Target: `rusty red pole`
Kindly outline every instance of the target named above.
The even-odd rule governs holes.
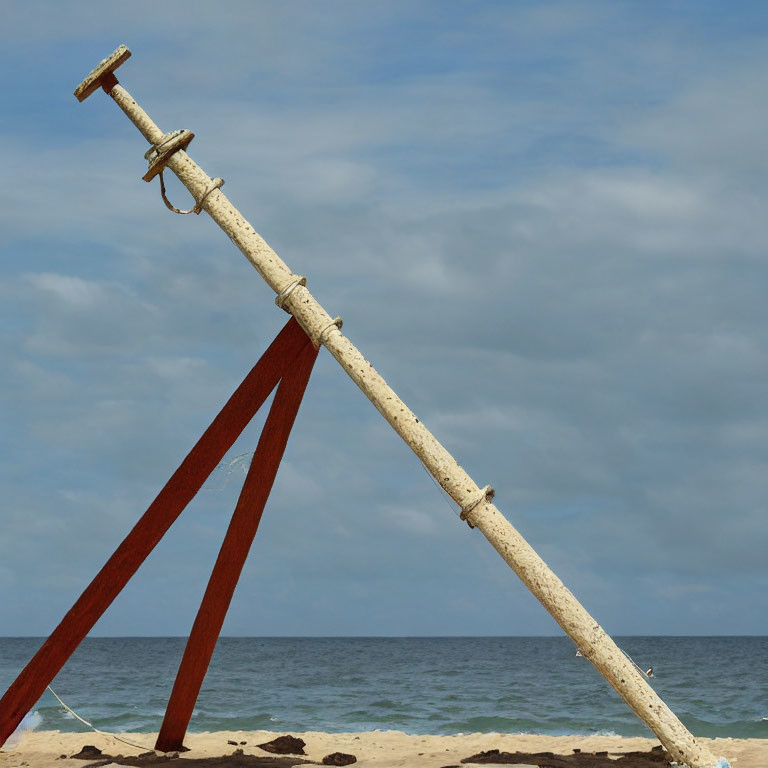
[[[318,352],[309,341],[292,367],[283,377],[279,385],[235,510],[222,545],[184,652],[155,747],[159,751],[167,752],[181,749],[196,701],[242,569],[258,527]]]
[[[281,331],[220,412],[147,510],[60,623],[13,683],[0,701],[0,746],[2,746],[78,646],[194,496],[276,385],[288,367],[310,341],[293,317]]]

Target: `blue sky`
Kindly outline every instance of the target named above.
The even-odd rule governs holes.
[[[3,3],[0,228],[0,473],[0,635],[46,635],[74,602],[286,320],[256,272],[207,217],[175,217],[163,207],[156,184],[143,183],[145,141],[102,92],[78,105],[71,91],[96,63],[124,41],[134,52],[117,77],[163,129],[188,128],[197,133],[189,153],[211,175],[226,178],[225,192],[329,310],[344,317],[344,331],[480,485],[494,484],[499,508],[612,634],[762,634],[767,632],[768,370],[766,124],[768,13],[760,3],[260,3]],[[558,634],[560,630],[477,531],[470,531],[411,454],[327,353],[322,352],[223,632],[244,635]],[[93,631],[103,635],[183,635],[188,632],[237,496],[240,476],[213,478]],[[256,419],[229,456],[253,450],[261,423]],[[172,183],[169,191],[177,206],[187,206],[186,191]]]

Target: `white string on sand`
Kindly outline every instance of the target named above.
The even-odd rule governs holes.
[[[50,685],[47,688],[63,708],[78,720],[97,733],[101,735],[106,736],[121,742],[137,749],[145,751],[154,751],[154,748],[135,744],[112,733],[102,731],[86,720],[79,715],[66,704],[55,692]]]

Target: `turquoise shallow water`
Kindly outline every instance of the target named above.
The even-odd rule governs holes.
[[[577,657],[569,638],[220,638],[191,723],[191,731],[258,729],[289,731],[323,730],[332,732],[393,729],[414,733],[519,732],[559,735],[604,732],[625,736],[650,735],[587,660]],[[616,640],[641,666],[653,666],[657,675],[651,684],[694,735],[768,738],[768,637],[629,637]],[[54,681],[53,688],[72,709],[104,731],[158,731],[185,641],[181,638],[88,638]],[[0,638],[0,689],[5,690],[43,641],[38,638]],[[61,709],[49,692],[36,705],[38,729],[88,730]]]

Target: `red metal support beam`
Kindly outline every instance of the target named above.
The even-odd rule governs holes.
[[[0,747],[4,744],[78,646],[194,496],[302,350],[313,348],[309,339],[293,317],[281,331],[217,416],[141,518],[0,700]]]
[[[290,370],[285,373],[279,385],[237,504],[213,570],[184,652],[155,747],[164,752],[180,750],[207,670],[238,580],[258,527],[316,358],[318,350],[309,344],[298,356]]]

